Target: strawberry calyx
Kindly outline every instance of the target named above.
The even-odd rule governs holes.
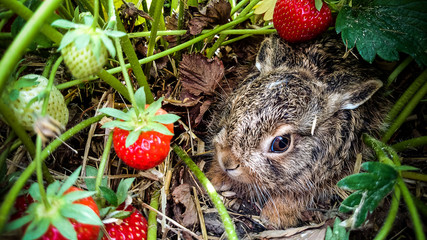
[[[104,45],[107,49],[110,54],[114,59],[116,51],[113,43],[109,37],[121,37],[127,34],[119,31],[109,30],[103,30],[99,28],[92,28],[93,17],[88,13],[83,13],[84,24],[76,23],[67,20],[61,19],[55,21],[51,24],[53,26],[70,30],[63,37],[59,46],[58,51],[59,51],[71,44],[75,43],[74,44],[78,51],[90,45],[90,47],[98,61],[100,57],[101,53],[102,46]],[[75,21],[79,21],[79,18],[75,19]]]
[[[72,222],[98,226],[102,225],[97,207],[93,201],[95,209],[77,202],[86,200],[93,195],[96,191],[83,191],[73,186],[79,175],[81,166],[63,183],[56,181],[48,186],[46,190],[46,201],[42,200],[38,183],[33,183],[30,187],[28,191],[33,202],[32,202],[21,217],[10,222],[6,226],[7,232],[21,228],[25,228],[23,239],[37,239],[47,233],[52,226],[64,237],[68,239],[77,239],[77,233],[73,226]]]
[[[165,125],[175,123],[180,117],[174,114],[169,114],[164,111],[160,114],[156,115],[159,111],[162,111],[161,107],[163,99],[163,96],[150,105],[146,104],[145,93],[143,87],[142,87],[135,92],[135,104],[137,105],[125,112],[112,108],[101,108],[99,111],[115,118],[115,120],[106,123],[101,127],[106,128],[119,128],[130,132],[126,139],[126,148],[134,144],[142,132],[155,131],[165,135],[174,135]]]

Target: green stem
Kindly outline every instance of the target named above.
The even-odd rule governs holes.
[[[406,172],[401,172],[402,177],[405,178],[414,180],[419,181],[427,182],[427,175],[414,172],[409,172],[410,171]]]
[[[397,182],[397,184],[402,192],[403,199],[405,200],[408,210],[410,214],[414,229],[416,237],[419,240],[425,240],[426,238],[423,229],[422,223],[419,216],[418,212],[415,206],[414,201],[407,187],[403,181],[401,177],[398,177]]]
[[[50,56],[45,64],[45,66],[43,70],[42,76],[46,78],[48,78],[49,74],[50,73],[53,62],[55,60],[56,56],[55,55],[51,55],[53,56]]]
[[[394,193],[392,197],[390,208],[388,215],[382,227],[379,231],[374,239],[375,240],[381,240],[386,239],[387,236],[392,228],[395,219],[398,211],[400,201],[401,193],[400,188],[395,188]]]
[[[232,35],[241,35],[245,34],[256,35],[262,35],[274,33],[277,31],[274,29],[267,29],[272,27],[273,26],[269,25],[258,29],[235,29],[225,30],[221,31],[221,34]],[[187,33],[187,30],[162,30],[164,31],[159,31],[157,32],[157,36],[170,36],[183,35]],[[129,38],[146,37],[150,35],[150,31],[143,31],[145,32],[141,32],[129,33],[127,34]],[[202,30],[201,34],[206,34],[216,29],[209,29],[207,30]]]
[[[216,50],[220,47],[227,37],[227,35],[223,33],[222,33],[215,43],[214,44],[210,49],[208,53],[207,52],[207,57],[210,58],[215,54]],[[253,0],[248,4],[236,18],[237,19],[238,19],[247,15],[260,0]]]
[[[245,34],[231,39],[223,42],[221,46],[225,46],[230,44],[241,40],[245,38],[250,37],[255,34],[266,34],[264,35],[271,34],[277,32],[276,29],[270,29],[274,26],[270,25],[268,25],[261,28],[252,30],[254,33]],[[244,29],[247,30],[251,30],[249,29]],[[236,31],[241,31],[239,30],[238,30]]]
[[[146,102],[149,104],[153,102],[154,100],[153,94],[151,92],[150,87],[147,81],[147,79],[143,71],[141,66],[138,61],[137,54],[136,56],[135,50],[127,34],[126,36],[125,36],[121,38],[120,37],[122,47],[126,55],[131,66],[132,70],[136,77],[138,83],[140,87],[144,87],[144,91],[146,96]],[[117,21],[117,30],[125,32],[124,26],[123,25],[121,21]]]
[[[147,240],[156,240],[157,238],[157,212],[149,210],[148,223],[148,225]],[[151,198],[150,205],[153,208],[157,210],[159,206],[159,202],[160,192],[159,190],[157,191],[155,191]]]
[[[43,2],[37,10],[28,21],[16,37],[4,54],[0,62],[0,94],[2,93],[7,81],[15,66],[21,58],[25,52],[27,47],[31,44],[36,36],[40,31],[44,23],[52,13],[60,4],[62,0],[48,0]],[[16,7],[19,5],[16,1],[4,0],[0,0],[0,3],[4,4],[5,7],[13,6]],[[21,4],[22,8],[24,6]]]
[[[387,156],[387,152],[393,151],[391,150],[389,146],[367,134],[363,134],[362,137],[363,140],[365,144],[369,147],[374,150],[378,158],[379,162],[385,163],[393,166],[396,164]]]
[[[416,79],[423,79],[424,84],[416,93],[408,103],[406,106],[395,120],[389,128],[387,132],[383,135],[382,140],[383,142],[387,142],[399,128],[404,122],[418,104],[426,94],[427,92],[427,70],[426,70]]]
[[[251,0],[244,0],[240,1],[235,7],[233,7],[230,14],[231,16],[235,14],[233,13],[236,13],[241,7],[242,9],[242,6],[246,4]]]
[[[101,186],[102,180],[104,176],[105,167],[109,157],[112,143],[113,137],[113,131],[110,131],[107,141],[105,145],[102,157],[99,165],[96,179],[95,184],[95,189],[97,193],[98,196],[101,196],[101,193],[99,187]]]
[[[117,91],[125,98],[128,100],[132,100],[130,98],[130,96],[125,86],[116,78],[110,73],[102,69],[97,75],[104,81]],[[120,69],[120,68],[121,67],[117,68]]]
[[[162,1],[154,1],[156,2],[152,3],[152,7],[154,7],[154,10],[152,26],[150,30],[150,36],[148,45],[147,50],[147,57],[152,56],[154,51],[154,47],[156,43],[156,39],[158,28],[160,23],[160,19],[162,15],[162,11],[164,2]],[[149,62],[146,64],[145,73],[148,77],[149,76],[151,67],[153,62]]]
[[[36,162],[36,172],[37,180],[42,201],[46,209],[50,209],[50,205],[47,199],[46,193],[43,182],[43,175],[42,166],[43,160],[40,158],[42,146],[42,140],[40,135],[38,135],[36,139],[36,156],[34,161]]]
[[[392,146],[393,149],[398,152],[405,150],[409,148],[416,148],[418,147],[427,145],[427,136],[423,136],[421,137],[415,138],[404,141],[401,142],[393,145]]]
[[[203,34],[193,39],[181,44],[167,50],[139,60],[139,64],[144,64],[148,62],[153,61],[183,49],[188,47],[194,44],[218,33],[224,30],[232,27],[244,21],[253,15],[253,13],[250,13],[244,17],[235,20],[226,24],[222,25],[217,28],[212,30],[205,34]],[[114,74],[117,73],[121,71],[121,67],[118,67],[107,70],[110,74]],[[126,64],[126,68],[130,68],[130,64]]]
[[[0,155],[0,170],[4,167],[2,166],[6,167],[6,161],[7,157],[10,152],[11,148],[12,150],[12,145],[11,141],[17,136],[15,134],[12,130],[4,143],[3,142],[2,151]]]
[[[14,203],[16,198],[30,176],[32,175],[36,168],[36,161],[32,161],[27,167],[21,175],[14,184],[5,197],[3,202],[0,208],[0,233],[2,232],[6,222],[7,222],[10,210]],[[107,115],[101,114],[83,121],[78,124],[72,128],[65,132],[57,139],[53,141],[41,152],[40,157],[42,161],[46,159],[49,155],[65,141],[72,137],[76,134],[83,129],[100,120]]]
[[[186,153],[183,149],[176,145],[174,145],[173,148],[174,152],[178,155],[180,159],[182,159],[204,187],[216,208],[222,220],[224,227],[229,239],[238,239],[236,233],[234,225],[221,199],[215,190],[213,186],[204,174]]]
[[[57,70],[62,62],[63,58],[61,55],[57,60],[52,68],[52,70],[50,73],[48,84],[45,89],[47,93],[43,103],[41,114],[43,117],[46,113],[47,109],[48,106],[50,93],[53,85]]]
[[[427,70],[425,70],[422,74],[415,79],[415,80],[407,89],[402,95],[399,99],[390,110],[386,118],[386,122],[391,123],[402,110],[408,102],[427,80]]]
[[[386,87],[388,87],[395,81],[397,77],[412,61],[413,60],[412,57],[408,56],[402,63],[398,65],[395,69],[389,76],[387,82]]]
[[[130,80],[127,70],[125,66],[122,49],[121,47],[120,40],[116,38],[115,41],[115,43],[117,51],[117,55],[125,82],[126,82],[126,87],[129,95],[130,101],[133,107],[134,107],[135,113],[138,117],[140,109],[138,109],[138,106],[137,106],[134,94],[133,86]],[[141,106],[144,107],[146,106]]]
[[[92,23],[91,28],[92,28],[94,32],[95,31],[97,26],[97,22],[99,18],[99,0],[94,0],[94,19]]]

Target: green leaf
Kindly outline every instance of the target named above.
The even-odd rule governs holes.
[[[77,50],[81,50],[86,47],[87,47],[89,43],[91,38],[90,35],[84,34],[80,34],[75,38],[74,43]]]
[[[91,38],[91,48],[97,61],[99,62],[100,60],[101,50],[102,42],[97,38]]]
[[[347,232],[345,228],[346,227],[344,227],[340,225],[341,221],[338,217],[335,220],[333,228],[333,230],[329,227],[328,226],[327,231],[325,236],[325,240],[348,240],[350,232]]]
[[[85,205],[81,204],[65,204],[60,210],[61,215],[67,218],[75,219],[78,222],[86,224],[102,226],[102,222],[97,214],[89,207]]]
[[[120,219],[124,219],[130,216],[133,213],[130,211],[116,211],[115,213],[110,216],[110,217]]]
[[[30,240],[37,239],[43,235],[47,231],[50,224],[50,220],[47,218],[41,218],[40,220],[36,220],[30,223],[26,230],[22,240]]]
[[[63,198],[64,199],[68,202],[71,203],[78,200],[86,198],[93,196],[96,192],[97,191],[72,191],[74,192],[70,192],[64,195]]]
[[[318,10],[316,11],[320,11],[323,5],[323,1],[321,0],[315,0],[315,8]]]
[[[390,165],[378,162],[364,162],[361,166],[362,169],[364,169],[369,172],[381,177],[382,178],[392,179],[396,179],[398,175],[397,171],[391,166]]]
[[[127,137],[126,140],[125,144],[126,148],[127,148],[136,142],[140,135],[142,131],[143,130],[137,130],[135,131],[131,131]]]
[[[63,184],[57,194],[57,196],[62,196],[64,192],[74,185],[74,184],[78,178],[81,170],[82,166],[79,166],[68,178]]]
[[[135,93],[134,98],[135,96],[135,101],[138,107],[138,109],[145,109],[146,101],[146,97],[144,89],[144,87],[140,87]]]
[[[69,31],[64,35],[62,39],[59,48],[58,46],[58,51],[59,51],[64,48],[70,44],[80,35],[79,31],[74,30],[70,30],[72,31]]]
[[[100,216],[105,217],[110,211],[115,210],[116,207],[114,206],[110,206],[100,209]]]
[[[17,80],[14,84],[14,88],[17,89],[21,89],[26,87],[30,87],[38,85],[41,82],[37,80],[40,78],[44,78],[44,77],[39,75],[33,74],[29,74],[24,76],[23,76]],[[47,82],[47,79],[46,80]]]
[[[19,97],[19,91],[16,89],[12,89],[10,93],[9,92],[9,97],[10,101],[14,101],[18,99]]]
[[[119,120],[115,120],[113,121],[107,122],[102,125],[102,128],[117,128],[115,127],[126,130],[131,131],[135,128],[132,123],[128,122],[118,121]]]
[[[55,21],[51,24],[52,26],[66,29],[77,28],[78,26],[78,24],[72,22],[67,20],[61,19],[59,19]]]
[[[109,188],[101,186],[100,185],[100,189],[104,198],[112,205],[117,207],[118,206],[118,202],[117,198],[116,193]]]
[[[408,54],[414,58],[420,65],[427,66],[427,60],[426,48],[427,44],[427,10],[425,1],[403,0],[352,0],[352,7],[346,6],[342,8],[337,17],[336,24],[336,29],[337,33],[342,33],[343,42],[348,44],[348,48],[353,48],[355,45],[361,56],[368,62],[372,62],[377,54],[386,61],[395,61],[399,59],[399,52],[403,52]]]
[[[20,228],[34,219],[34,215],[25,215],[13,221],[8,223],[7,224],[5,227],[5,232],[12,231]]]
[[[61,185],[62,184],[58,181],[54,181],[56,182],[51,183],[47,188],[46,192],[47,196],[52,196],[56,195],[56,192],[60,189]]]
[[[73,226],[69,220],[61,216],[58,217],[52,220],[52,225],[59,230],[59,231],[65,238],[70,239],[77,240],[77,234]]]
[[[102,34],[101,39],[102,41],[110,54],[112,58],[114,58],[116,54],[116,50],[112,41],[107,36],[103,35]]]
[[[99,112],[104,113],[112,117],[126,121],[130,121],[132,118],[132,116],[131,115],[119,110],[112,108],[106,108],[108,107],[100,109],[99,108]]]
[[[358,190],[371,189],[375,187],[375,182],[379,181],[378,180],[378,176],[376,176],[370,173],[361,173],[357,174],[354,174],[346,177],[341,180],[337,183],[337,186],[346,190]]]
[[[84,179],[88,190],[92,191],[96,191],[95,186],[96,182],[96,178],[98,171],[95,167],[91,166],[86,166],[86,178]],[[106,182],[108,181],[106,176],[103,176],[101,183],[101,186],[107,186],[108,183]]]
[[[39,185],[38,183],[34,183],[30,186],[29,191],[29,193],[34,200],[40,202],[43,200],[41,198]]]
[[[396,166],[394,169],[397,171],[418,171],[421,169],[411,166],[406,165],[402,165],[400,166]]]
[[[132,184],[135,179],[136,178],[128,178],[126,179],[122,179],[119,184],[117,190],[118,205],[122,204],[126,199],[130,188]]]
[[[160,109],[162,105],[163,97],[160,98],[156,101],[149,105],[145,110],[145,112],[147,112],[149,116],[154,116],[157,111],[158,110]],[[139,108],[140,110],[140,111],[144,109]],[[139,106],[137,107],[141,107],[143,106]]]
[[[153,121],[164,124],[170,124],[176,122],[180,117],[174,114],[163,114],[159,115],[155,115],[152,119],[152,121]]]
[[[120,31],[108,30],[104,30],[103,32],[108,36],[115,38],[119,38],[124,36],[127,34],[125,33]]]
[[[363,196],[363,192],[359,191],[353,193],[342,202],[340,208],[339,206],[339,211],[345,213],[352,211],[359,205],[361,200]]]
[[[157,123],[152,122],[152,123],[147,124],[147,129],[152,129],[150,130],[155,131],[165,135],[173,135],[173,133],[165,126],[163,124]]]

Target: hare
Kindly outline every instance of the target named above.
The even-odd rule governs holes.
[[[304,212],[316,206],[316,202],[330,198],[333,193],[333,188],[340,179],[351,173],[358,153],[366,152],[361,139],[362,133],[377,134],[380,130],[385,112],[383,98],[380,93],[374,95],[382,86],[382,82],[378,77],[378,72],[369,64],[351,54],[345,57],[346,49],[343,43],[335,36],[327,35],[317,40],[301,44],[288,44],[275,35],[263,41],[257,56],[254,73],[244,80],[239,87],[217,106],[209,125],[214,159],[207,174],[218,191],[231,190],[261,203],[261,220],[270,228],[284,228],[300,224]]]

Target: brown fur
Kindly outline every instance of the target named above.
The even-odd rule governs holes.
[[[260,48],[257,58],[257,70],[242,83],[215,111],[210,126],[214,151],[214,161],[207,175],[218,190],[233,190],[263,204],[261,215],[263,221],[269,226],[279,228],[297,225],[302,217],[302,213],[319,201],[323,200],[331,196],[333,187],[337,181],[351,172],[357,154],[364,151],[360,135],[365,132],[374,133],[379,130],[385,110],[377,107],[382,98],[374,94],[382,85],[375,70],[370,66],[358,60],[351,54],[344,59],[345,47],[341,41],[330,36],[326,36],[316,41],[309,43],[289,45],[276,36],[272,36],[264,41]],[[282,153],[272,153],[270,147],[273,137],[290,134],[292,139],[289,149]],[[311,129],[316,121],[313,134]]]

